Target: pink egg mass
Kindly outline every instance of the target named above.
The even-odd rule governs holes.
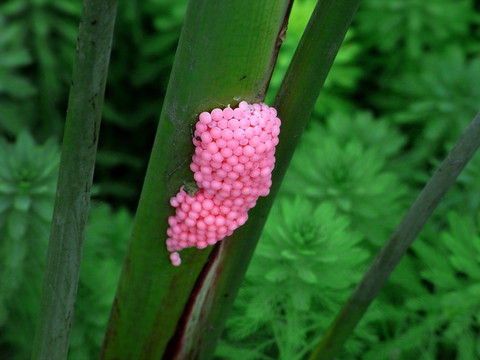
[[[217,108],[209,112],[200,113],[193,140],[196,149],[190,166],[198,189],[193,196],[189,195],[182,186],[176,196],[170,199],[170,203],[176,210],[175,214],[168,219],[169,227],[167,231],[167,248],[171,252],[170,259],[174,266],[180,265],[181,261],[178,251],[188,247],[196,247],[201,249],[214,244],[233,233],[235,229],[244,224],[248,218],[248,210],[255,206],[258,197],[268,195],[271,184],[271,175],[275,162],[275,147],[278,143],[281,123],[276,110],[263,103],[252,104],[242,101],[235,110],[229,107],[222,109]]]

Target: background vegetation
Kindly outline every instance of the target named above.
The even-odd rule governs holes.
[[[370,260],[389,235],[434,168],[480,107],[479,0],[450,0],[364,0],[331,71],[301,143],[296,152],[262,236],[217,351],[217,359],[304,359],[356,284]],[[0,4],[0,359],[29,360],[54,197],[61,138],[81,4],[49,0],[8,0]],[[87,233],[69,359],[94,359],[99,352],[152,142],[165,91],[186,4],[186,0],[149,0],[139,3],[121,1],[118,13],[94,183],[94,196]],[[341,359],[480,359],[480,155],[476,155],[402,262],[346,346]],[[296,0],[287,34],[266,100],[272,100],[316,1]]]

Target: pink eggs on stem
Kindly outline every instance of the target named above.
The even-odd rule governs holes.
[[[275,161],[274,155],[281,123],[277,116],[277,111],[263,103],[253,105],[242,100],[236,109],[214,109],[210,112],[200,113],[193,141],[196,147],[191,166],[198,190],[191,196],[186,193],[183,186],[175,197],[170,198],[170,203],[176,210],[176,214],[168,218],[169,228],[167,232],[167,249],[171,252],[170,259],[173,266],[179,266],[181,262],[179,251],[187,247],[195,247],[202,249],[219,241],[232,234],[234,230],[245,223],[248,218],[248,210],[255,206],[258,197],[268,195],[271,182],[271,175]]]

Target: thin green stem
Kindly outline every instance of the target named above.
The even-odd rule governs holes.
[[[323,338],[310,356],[309,360],[321,360],[332,359],[337,355],[352,332],[399,262],[440,202],[480,145],[480,112],[474,119],[428,182],[365,274],[363,278],[326,332]]]
[[[116,12],[116,0],[83,0],[83,12],[80,22],[78,39],[67,113],[53,218],[47,255],[39,318],[37,326],[32,360],[61,360],[67,358],[68,345],[77,289],[85,230],[90,198],[90,192],[95,161],[106,80]]]
[[[362,0],[319,0],[300,42],[282,83],[273,105],[277,109],[282,122],[279,145],[276,151],[276,157],[281,161],[277,161],[274,173],[274,187],[278,188],[302,133],[307,123],[334,60],[361,1]]]

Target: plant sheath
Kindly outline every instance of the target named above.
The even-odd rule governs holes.
[[[35,337],[32,360],[61,360],[67,358],[69,338],[78,283],[85,229],[88,213],[93,173],[95,162],[102,108],[116,13],[116,0],[84,0],[80,23],[68,105],[52,224],[47,254],[46,264],[39,317]]]
[[[386,281],[440,202],[480,145],[480,112],[473,120],[447,156],[435,172],[428,182],[377,256],[352,294],[330,326],[322,339],[310,356],[309,360],[320,360],[333,359],[338,353],[372,302],[376,297]]]

